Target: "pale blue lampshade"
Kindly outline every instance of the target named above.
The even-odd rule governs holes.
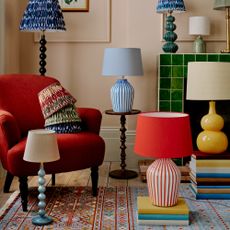
[[[102,74],[105,76],[139,76],[143,75],[143,71],[141,55],[141,50],[138,48],[106,48],[104,54],[104,58]]]
[[[124,76],[143,76],[143,70],[141,54],[141,49],[137,48],[106,48],[104,54],[104,59],[103,64],[102,75],[107,76],[122,76],[122,79],[117,80],[111,89],[111,95],[112,107],[114,112],[131,112],[132,108],[134,96],[134,89],[127,79],[124,79]]]
[[[65,30],[65,24],[63,16],[58,0],[30,0],[25,11],[20,24],[20,30],[35,31],[43,31],[52,30],[56,31],[61,30]]]
[[[159,13],[165,13],[175,11],[182,12],[186,10],[185,7],[183,0],[158,0],[158,5],[157,3],[156,11]]]

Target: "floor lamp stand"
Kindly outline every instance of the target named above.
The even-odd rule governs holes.
[[[230,53],[230,36],[229,32],[230,34],[229,27],[230,12],[230,8],[228,7],[226,7],[226,38],[227,42],[226,45],[227,45],[226,49],[222,50],[221,49],[221,53]]]
[[[41,36],[40,43],[39,41],[40,45],[40,60],[39,65],[40,63],[40,67],[39,71],[42,76],[45,75],[46,71],[45,65],[46,67],[46,60],[45,62],[46,56],[46,54],[45,53],[47,49],[46,48],[46,43],[47,43],[46,41],[44,31],[43,34]]]

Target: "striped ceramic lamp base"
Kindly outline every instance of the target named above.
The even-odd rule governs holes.
[[[146,173],[148,186],[149,196],[152,201],[153,205],[162,207],[166,207],[173,206],[177,204],[179,188],[180,183],[181,175],[180,171],[174,162],[169,158],[162,158],[154,161],[148,168]]]
[[[127,79],[120,79],[116,81],[116,83],[112,86],[111,91],[111,95],[112,107],[114,112],[129,112],[132,110],[134,94],[134,89]]]

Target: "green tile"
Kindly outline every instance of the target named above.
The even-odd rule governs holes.
[[[197,62],[202,61],[207,61],[207,55],[205,54],[197,54],[196,56],[196,60]]]
[[[172,69],[172,77],[183,77],[183,66],[173,66]]]
[[[191,62],[195,61],[195,55],[193,54],[184,54],[184,65],[187,65],[189,63],[187,62]]]
[[[174,100],[182,100],[183,98],[183,91],[181,90],[172,90],[171,93],[171,99]]]
[[[170,66],[161,66],[160,69],[160,77],[171,77],[172,73],[171,68]]]
[[[171,85],[171,89],[183,89],[183,78],[172,78]]]
[[[160,54],[160,64],[163,65],[171,65],[172,64],[171,59],[171,54]]]
[[[217,54],[208,54],[207,59],[207,60],[211,62],[215,62],[219,61],[219,55]]]
[[[160,95],[159,96],[160,100],[170,100],[170,90],[166,90],[168,89],[164,90],[162,90],[164,89],[160,90]]]
[[[183,65],[183,55],[181,54],[172,54],[172,65]]]
[[[230,62],[230,54],[221,54],[220,57],[220,61],[225,62]]]
[[[174,158],[172,159],[176,165],[181,166],[183,165],[183,158]]]
[[[160,89],[170,89],[171,87],[171,78],[161,78],[160,83]]]
[[[183,104],[182,100],[180,101],[171,101],[171,111],[178,112],[183,112],[182,110],[183,106],[182,108],[182,102]]]
[[[162,111],[170,111],[170,101],[160,101],[159,106],[159,110]]]

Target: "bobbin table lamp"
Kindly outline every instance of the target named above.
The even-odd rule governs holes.
[[[40,168],[38,172],[38,189],[39,193],[38,197],[39,201],[38,206],[39,207],[38,216],[35,216],[32,220],[33,225],[46,225],[52,223],[52,218],[46,215],[45,208],[46,205],[45,200],[46,199],[45,192],[45,178],[44,163],[58,160],[60,158],[57,141],[55,132],[50,130],[39,129],[37,130],[33,130],[29,131],[27,140],[23,159],[26,161],[40,163]]]
[[[184,113],[170,112],[148,112],[139,114],[137,120],[136,137],[134,151],[138,154],[145,157],[155,158],[156,159],[148,168],[146,173],[149,196],[153,205],[163,207],[170,207],[177,204],[181,174],[179,169],[171,158],[179,158],[192,155],[192,141],[189,115]]]
[[[210,33],[210,21],[208,17],[204,16],[192,16],[194,17],[189,17],[189,34],[192,35],[197,35],[197,36],[193,44],[193,52],[196,53],[205,53],[206,51],[206,45],[202,37],[202,36],[209,35]]]
[[[213,9],[218,10],[225,10],[226,27],[226,45],[227,47],[223,50],[220,51],[223,53],[230,53],[230,30],[229,26],[230,26],[229,22],[230,16],[230,0],[216,0],[214,1],[214,5]]]
[[[112,108],[114,112],[130,112],[132,109],[134,97],[134,89],[132,85],[128,81],[124,76],[139,76],[143,75],[143,70],[141,54],[141,49],[137,48],[106,48],[104,52],[104,57],[102,75],[107,76],[121,76],[121,79],[117,80],[115,84],[111,87],[111,94]]]
[[[66,30],[63,15],[58,0],[29,0],[29,2],[22,18],[19,29],[22,31],[41,31],[40,46],[40,63],[39,61],[40,67],[39,71],[41,75],[45,75],[46,71],[46,67],[45,69],[46,63],[46,53],[45,55],[46,50],[46,46],[45,31],[62,31]]]
[[[169,53],[176,53],[178,49],[178,46],[175,42],[177,38],[177,34],[174,32],[176,29],[176,25],[174,24],[175,18],[172,14],[174,12],[183,12],[186,10],[185,7],[183,0],[158,0],[158,3],[156,7],[156,12],[158,13],[162,13],[167,15],[166,20],[165,31],[166,29],[165,35],[164,33],[163,37],[166,42],[163,46],[162,48],[164,52]]]
[[[208,114],[201,118],[201,126],[203,130],[197,137],[197,145],[198,149],[202,152],[213,154],[217,154],[226,151],[228,144],[228,140],[226,135],[221,131],[224,126],[224,120],[221,116],[216,113],[215,104],[216,100],[230,100],[230,92],[229,88],[230,84],[230,63],[224,62],[188,62],[187,88],[186,100],[205,100],[209,101],[209,109]]]

